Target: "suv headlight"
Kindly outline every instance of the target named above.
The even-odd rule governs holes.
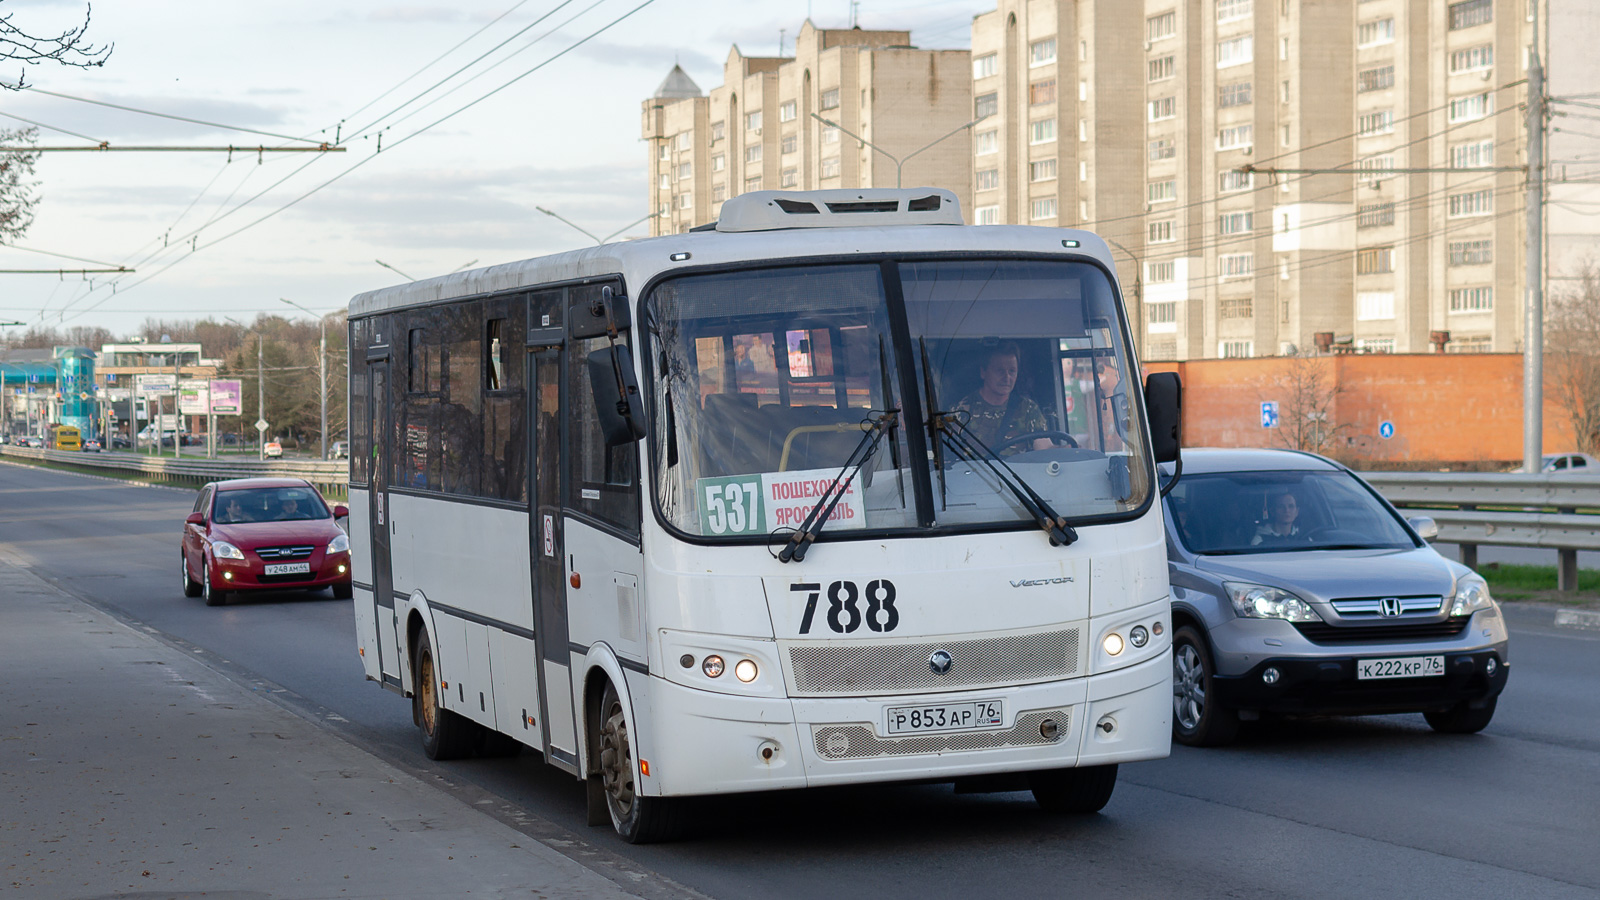
[[[212,545],[212,553],[214,558],[244,560],[245,557],[242,551],[236,546],[224,541],[215,541]]]
[[[1475,574],[1468,574],[1457,580],[1450,612],[1451,617],[1467,615],[1478,610],[1492,608],[1493,602],[1487,583],[1482,577]]]
[[[341,533],[334,538],[327,546],[326,551],[328,554],[349,552],[350,544],[347,534]]]
[[[1242,617],[1264,619],[1281,619],[1293,622],[1321,622],[1321,618],[1306,602],[1289,591],[1264,585],[1236,583],[1225,583],[1224,587],[1237,614]]]

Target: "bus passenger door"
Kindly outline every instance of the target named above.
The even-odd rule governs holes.
[[[369,428],[372,450],[370,478],[369,526],[372,552],[372,615],[377,634],[380,673],[385,684],[399,687],[401,671],[391,563],[391,528],[387,487],[391,470],[390,459],[389,365],[387,360],[372,362],[368,368]]]
[[[562,349],[559,344],[529,348],[527,380],[529,390],[530,490],[533,514],[533,576],[536,641],[540,663],[540,703],[545,725],[543,732],[545,760],[576,773],[578,762],[577,727],[572,698],[561,501],[563,455],[561,451],[562,425],[561,389]],[[549,341],[559,341],[558,329],[549,329]]]

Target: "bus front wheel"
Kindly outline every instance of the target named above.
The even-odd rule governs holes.
[[[615,687],[608,683],[601,704],[597,739],[594,743],[598,751],[601,785],[612,825],[619,835],[629,843],[652,843],[673,839],[680,830],[681,814],[680,804],[668,798],[646,797],[639,794],[635,776],[636,768],[629,720]]]
[[[477,736],[476,724],[443,707],[439,689],[440,685],[434,657],[426,630],[419,630],[413,663],[415,686],[413,693],[414,718],[422,733],[424,753],[432,760],[446,760],[471,756]]]
[[[1030,773],[1029,780],[1031,790],[1039,806],[1050,813],[1096,813],[1107,805],[1115,787],[1118,768],[1116,764],[1077,768],[1050,770]]]

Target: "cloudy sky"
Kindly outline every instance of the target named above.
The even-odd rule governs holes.
[[[583,246],[587,237],[534,209],[542,205],[604,236],[646,215],[645,148],[639,138],[639,107],[677,60],[705,90],[721,81],[721,62],[734,42],[747,53],[774,54],[783,28],[790,42],[808,13],[819,27],[844,27],[851,16],[849,0],[650,0],[497,0],[220,3],[215,0],[102,0],[94,5],[88,37],[116,45],[103,68],[81,69],[0,63],[0,79],[39,90],[0,91],[0,114],[42,123],[40,147],[82,146],[104,140],[115,146],[304,146],[284,138],[341,139],[343,154],[45,153],[36,167],[41,200],[33,228],[16,246],[0,248],[0,269],[128,266],[133,275],[0,275],[0,320],[63,326],[100,325],[125,333],[146,319],[229,315],[247,321],[259,312],[294,313],[279,297],[319,311],[341,308],[354,293],[397,281],[376,259],[417,278]],[[861,0],[858,20],[864,28],[910,28],[919,47],[967,47],[971,17],[994,6],[984,0]],[[15,26],[38,34],[82,24],[83,0],[0,0]],[[253,130],[248,133],[119,111],[69,96]],[[24,126],[15,118],[0,118],[0,130]]]

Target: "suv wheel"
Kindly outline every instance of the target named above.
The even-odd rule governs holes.
[[[1196,628],[1186,625],[1177,630],[1174,636],[1173,667],[1173,736],[1180,743],[1192,746],[1219,746],[1232,742],[1237,734],[1239,720],[1236,712],[1219,704],[1215,699],[1213,666],[1205,640]]]

